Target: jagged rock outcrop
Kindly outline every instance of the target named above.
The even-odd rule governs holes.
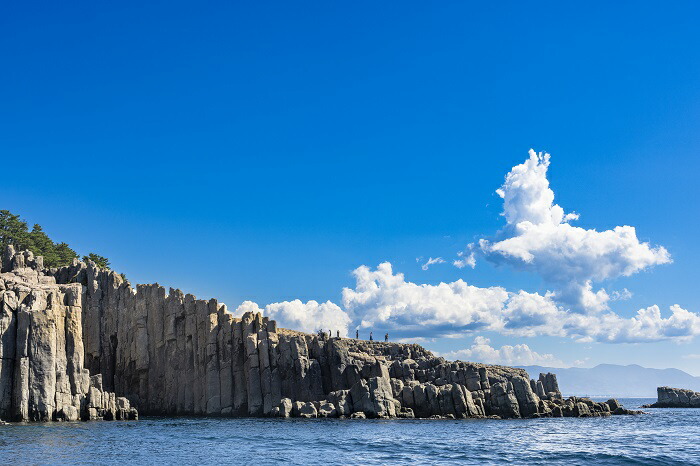
[[[171,415],[386,418],[438,417],[442,418],[586,416],[605,416],[622,410],[581,398],[562,399],[555,374],[543,374],[535,381],[522,369],[457,361],[448,362],[418,345],[375,342],[302,333],[277,327],[276,323],[256,312],[235,317],[217,300],[201,300],[175,289],[166,290],[157,284],[133,287],[115,272],[77,261],[67,267],[45,270],[41,259],[26,252],[16,253],[11,247],[4,253],[0,287],[0,418],[23,420],[125,419],[137,417],[137,412],[148,415]]]
[[[657,388],[657,402],[648,405],[644,405],[645,408],[700,408],[700,392],[695,392],[691,390],[663,386]]]

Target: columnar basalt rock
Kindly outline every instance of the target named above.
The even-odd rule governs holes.
[[[85,324],[96,325],[83,312],[87,289],[79,283],[57,284],[54,277],[45,274],[42,259],[25,252],[16,253],[10,245],[3,256],[3,272],[0,276],[0,393],[0,418],[18,421],[39,421],[93,419],[135,419],[137,412],[126,398],[119,397],[103,387],[101,375],[90,378],[90,373],[85,364]]]
[[[130,419],[140,414],[171,415],[388,418],[437,417],[442,418],[576,416],[602,416],[622,410],[585,399],[561,399],[555,374],[543,374],[535,381],[522,369],[457,361],[449,362],[418,345],[366,341],[309,334],[278,328],[275,322],[255,312],[234,316],[215,299],[205,301],[175,289],[166,290],[158,284],[132,286],[113,271],[76,261],[71,266],[46,270],[40,257],[8,248],[3,256],[0,280],[0,417],[21,420]]]
[[[555,396],[560,393],[557,379],[555,374],[550,373],[545,374],[540,372],[539,379],[536,384],[538,385],[541,384],[542,388],[541,392],[546,396]]]

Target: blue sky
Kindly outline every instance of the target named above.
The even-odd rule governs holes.
[[[443,2],[263,3],[125,2],[117,4],[22,2],[3,6],[0,29],[3,71],[0,75],[0,148],[6,167],[0,190],[3,207],[41,224],[54,239],[68,242],[83,254],[91,250],[105,255],[134,282],[157,282],[225,302],[232,311],[248,299],[264,306],[293,300],[331,302],[344,312],[343,287],[357,288],[352,271],[365,264],[372,272],[385,261],[409,283],[431,285],[461,280],[480,288],[499,286],[513,294],[521,290],[541,296],[563,287],[536,271],[480,253],[475,267],[454,268],[457,253],[480,238],[494,239],[506,225],[503,200],[495,192],[512,168],[527,161],[529,148],[552,154],[547,176],[557,204],[581,217],[570,224],[588,231],[634,226],[639,242],[666,248],[673,262],[646,266],[628,276],[614,275],[593,284],[593,290],[631,291],[631,299],[607,302],[605,311],[586,311],[556,300],[568,314],[593,316],[610,313],[629,320],[639,309],[657,305],[665,319],[674,303],[692,313],[700,313],[700,295],[697,288],[700,148],[700,33],[696,24],[700,8],[696,2],[627,2],[580,4],[503,2],[496,5]],[[604,343],[542,333],[514,334],[484,326],[471,331],[448,321],[407,331],[402,325],[421,321],[408,313],[403,319],[376,321],[361,330],[422,341],[430,349],[463,357],[589,365],[605,362],[681,368],[700,376],[700,337],[686,327],[682,343],[670,331],[658,342]],[[357,304],[350,330],[372,310]],[[302,309],[268,308],[282,318]],[[423,271],[421,266],[429,257],[446,260]],[[338,311],[326,308],[309,310],[311,317]],[[430,299],[418,299],[432,310]]]

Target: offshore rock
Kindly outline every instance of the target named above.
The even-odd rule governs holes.
[[[562,399],[555,374],[540,374],[539,380],[530,380],[526,371],[517,368],[458,361],[446,361],[418,345],[368,341],[309,334],[281,328],[257,312],[234,316],[216,299],[202,300],[176,289],[167,290],[157,284],[132,286],[113,271],[77,261],[66,267],[45,270],[42,258],[9,247],[3,254],[0,281],[0,418],[21,421],[40,421],[90,419],[138,419],[138,414],[157,415],[389,418],[505,418],[574,416],[583,417],[630,413],[615,402],[599,403],[583,398]]]
[[[700,392],[695,392],[691,390],[675,388],[665,386],[657,388],[657,402],[648,405],[644,405],[645,408],[700,408]]]

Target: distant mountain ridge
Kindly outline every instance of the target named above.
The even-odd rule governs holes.
[[[700,377],[693,376],[679,369],[658,369],[646,368],[635,364],[629,365],[600,364],[592,368],[557,368],[538,366],[517,366],[526,370],[532,378],[537,378],[540,372],[551,372],[556,373],[560,389],[563,395],[592,396],[641,397],[656,398],[656,389],[660,386],[668,386],[700,391]]]

